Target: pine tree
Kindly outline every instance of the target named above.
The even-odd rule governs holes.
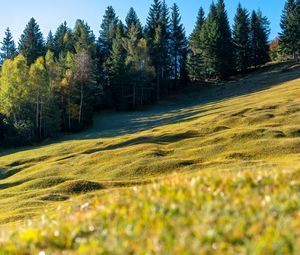
[[[250,24],[249,15],[246,9],[242,8],[241,4],[239,2],[236,15],[234,19],[233,36],[234,47],[235,65],[235,69],[239,71],[243,72],[249,67],[250,49],[250,43],[249,39],[250,29]]]
[[[50,31],[47,37],[46,44],[46,50],[49,51],[54,52],[55,50],[55,42],[54,37],[52,31]]]
[[[0,53],[1,59],[1,64],[7,59],[11,59],[16,56],[17,52],[13,38],[9,28],[7,28],[5,34],[5,36],[2,43],[1,44],[1,55]]]
[[[295,58],[296,60],[297,54],[300,54],[300,1],[298,0],[288,0],[285,5],[281,19],[281,24],[280,24],[282,31],[280,34],[280,38],[282,43],[281,48],[284,54],[293,56],[294,60]]]
[[[139,40],[142,36],[142,29],[143,31],[142,25],[134,9],[135,8],[130,8],[130,9],[127,15],[125,20],[126,22],[127,31],[129,31],[133,25],[136,29],[137,29],[139,33],[138,32],[137,36]]]
[[[161,44],[162,64],[162,79],[165,80],[169,79],[171,75],[171,69],[170,46],[170,29],[171,25],[169,9],[165,1],[166,0],[163,0],[162,4],[161,19]]]
[[[170,62],[169,46],[170,42],[170,25],[169,12],[165,1],[161,2],[158,0],[154,0],[154,1],[150,8],[149,14],[147,20],[146,31],[146,35],[148,46],[149,46],[151,59],[156,71],[157,89],[157,93],[156,97],[159,101],[161,91],[163,88],[160,83],[168,78],[169,78],[170,68],[171,65]]]
[[[191,34],[190,39],[190,44],[191,48],[195,49],[199,49],[200,47],[199,42],[200,44],[200,36],[201,30],[205,21],[205,13],[203,8],[201,7],[198,12],[198,14],[195,27]]]
[[[220,78],[225,78],[229,76],[232,72],[234,64],[233,54],[233,50],[232,35],[228,18],[227,12],[226,12],[224,0],[218,0],[218,2],[216,6],[217,10],[218,24],[220,33],[220,37],[218,41],[218,49],[217,47],[218,54],[218,58],[219,62],[218,67],[218,72],[220,76]]]
[[[19,52],[26,57],[27,60],[29,64],[32,64],[38,57],[43,56],[44,56],[45,52],[45,48],[43,36],[41,32],[39,27],[34,18],[31,18],[31,19],[27,25],[21,37],[19,44]]]
[[[250,35],[250,41],[251,65],[255,68],[256,68],[260,65],[267,63],[270,59],[269,52],[269,47],[268,38],[270,31],[269,26],[270,24],[267,18],[259,11],[258,12],[254,11],[253,11],[251,16]]]
[[[88,24],[86,23],[82,20],[77,20],[74,28],[72,36],[75,50],[78,54],[81,50],[85,50],[88,51],[90,55],[95,59],[96,51],[95,37],[94,35]]]
[[[219,44],[221,36],[218,19],[216,5],[212,2],[210,9],[207,19],[204,24],[200,34],[200,40],[202,53],[203,55],[204,63],[207,74],[212,75],[220,76],[219,67],[220,63],[219,60]]]
[[[118,18],[112,6],[110,6],[106,9],[101,26],[99,41],[100,52],[104,61],[108,58],[112,49],[112,47],[113,41],[116,36],[116,32],[119,19]]]
[[[180,74],[184,74],[184,70],[186,69],[186,55],[188,46],[187,45],[187,40],[185,35],[185,31],[183,26],[181,23],[181,18],[177,4],[174,4],[172,8],[171,26],[170,31],[170,43],[172,63],[172,76],[174,79],[175,83],[175,87],[177,90],[178,86],[178,79],[180,75]],[[184,79],[184,77],[180,77],[180,78]]]
[[[202,7],[199,10],[197,18],[196,25],[189,39],[189,43],[190,51],[188,57],[188,64],[189,72],[191,76],[194,81],[198,79],[200,79],[201,74],[203,71],[203,56],[201,46],[201,31],[205,22],[205,13]]]
[[[126,78],[126,67],[125,63],[126,57],[126,53],[125,49],[123,45],[124,31],[124,26],[120,21],[116,30],[116,35],[112,42],[112,48],[110,52],[110,55],[108,59],[105,64],[107,69],[109,72],[109,83],[111,87],[113,98],[118,108],[122,102],[124,95],[124,89]]]
[[[70,52],[74,52],[74,50],[72,38],[72,32],[70,28],[68,27],[66,22],[64,22],[58,27],[54,36],[54,43],[55,47],[54,52],[55,58],[58,59],[61,57],[65,57],[68,51]]]

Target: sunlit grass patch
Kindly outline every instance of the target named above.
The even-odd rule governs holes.
[[[54,214],[50,212],[37,220],[28,222],[17,229],[12,228],[3,230],[0,248],[1,254],[38,254],[41,250],[48,254],[111,254],[297,254],[300,238],[300,204],[299,199],[300,191],[299,170],[291,170],[279,171],[275,169],[269,171],[260,170],[237,172],[225,172],[221,175],[206,173],[189,177],[173,176],[164,181],[142,187],[135,186],[130,189],[115,191],[79,204],[64,209],[60,208],[58,212]]]

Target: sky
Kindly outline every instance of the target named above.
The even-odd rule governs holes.
[[[51,29],[54,32],[59,25],[65,20],[71,28],[74,26],[76,19],[83,19],[89,24],[97,37],[98,37],[102,18],[107,6],[112,5],[120,19],[124,20],[130,7],[134,7],[143,24],[145,23],[150,6],[153,0],[50,0],[11,0],[9,1],[5,0],[1,3],[0,30],[0,40],[2,40],[6,27],[10,27],[15,40],[17,42],[30,18],[34,17],[37,21],[45,37]],[[281,13],[284,5],[285,0],[225,0],[228,13],[231,25],[239,2],[250,11],[260,9],[262,10],[263,14],[267,16],[271,22],[271,32],[270,39],[275,38],[280,30],[279,26]],[[190,34],[194,27],[198,11],[201,5],[207,13],[211,0],[165,0],[170,7],[175,1],[180,9],[182,17],[182,21],[186,29],[187,34]]]

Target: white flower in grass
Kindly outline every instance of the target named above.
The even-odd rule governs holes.
[[[85,208],[89,207],[89,203],[83,203],[85,204],[81,205],[80,209],[81,207],[81,210],[87,209]]]

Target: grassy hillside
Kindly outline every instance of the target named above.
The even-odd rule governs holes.
[[[0,159],[1,178],[0,185],[0,219],[2,223],[14,222],[28,218],[33,220],[32,225],[19,229],[25,223],[14,223],[10,226],[11,236],[3,235],[2,254],[32,254],[45,249],[51,254],[55,251],[65,250],[79,254],[89,254],[96,249],[99,254],[116,253],[121,254],[134,252],[145,254],[181,254],[188,248],[191,254],[198,254],[200,247],[204,254],[238,254],[297,254],[296,247],[300,247],[299,218],[299,200],[300,118],[300,68],[291,64],[276,66],[242,79],[222,85],[213,85],[202,87],[195,86],[185,91],[184,96],[174,96],[164,102],[143,112],[125,113],[105,113],[96,118],[94,127],[88,131],[33,148],[25,148],[15,151],[2,151]],[[44,216],[41,223],[40,215],[46,208],[50,217]],[[59,205],[62,212],[53,216],[53,212]],[[157,184],[150,184],[154,180],[167,178]],[[139,184],[149,184],[144,187]]]

